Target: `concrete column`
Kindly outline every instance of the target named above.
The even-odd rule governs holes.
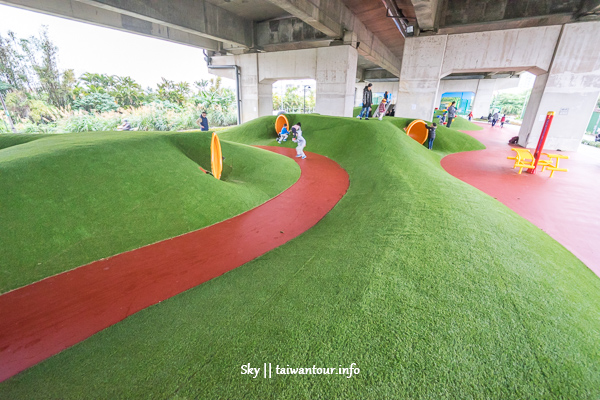
[[[326,115],[351,117],[354,99],[354,87],[358,57],[356,49],[347,45],[333,47],[266,53],[216,57],[213,58],[213,65],[239,65],[241,73],[242,123],[258,117],[273,114],[272,85],[276,80],[291,79],[316,79],[316,103],[315,112]],[[231,79],[235,79],[233,70],[221,69],[208,69],[211,73]]]
[[[326,48],[322,48],[316,49],[317,54],[316,61],[316,99],[315,112],[325,115],[352,117],[355,89],[355,82],[358,54],[355,48],[345,45]]]
[[[473,117],[478,118],[482,116],[487,117],[490,110],[496,83],[494,79],[480,79],[475,93],[475,97],[473,103]]]
[[[428,36],[407,38],[405,43],[396,109],[396,117],[416,118],[427,120],[431,120],[438,96],[440,73],[447,41],[447,35],[440,35],[436,36]]]
[[[262,95],[263,101],[267,96],[267,91],[272,89],[266,89],[261,85],[259,85],[259,78],[258,74],[259,70],[258,58],[258,54],[245,54],[236,56],[227,56],[213,57],[213,65],[221,66],[226,65],[236,65],[240,67],[241,78],[240,83],[240,91],[242,106],[241,118],[243,123],[259,117],[261,110],[260,103],[259,88]],[[235,73],[233,69],[209,69],[209,72],[215,75],[235,80]]]
[[[564,25],[549,73],[537,76],[533,91],[528,104],[523,124],[519,134],[519,144],[526,147],[535,147],[539,138],[547,112],[554,111],[555,115],[544,149],[557,150],[576,151],[582,139],[600,93],[600,53],[597,42],[600,35],[600,21],[569,24]]]

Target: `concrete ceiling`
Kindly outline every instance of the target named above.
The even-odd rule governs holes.
[[[508,29],[532,26],[556,25],[583,20],[598,20],[600,12],[600,0],[134,0],[0,0],[0,4],[6,4],[164,39],[217,51],[229,52],[266,51],[324,46],[346,43],[357,47],[359,55],[359,69],[368,70],[380,67],[399,77],[405,40],[392,18],[388,16],[387,6],[395,4],[409,25],[413,26],[415,35],[449,34]]]
[[[344,0],[344,3],[369,30],[381,40],[392,53],[401,59],[404,47],[404,38],[400,33],[392,18],[386,16],[387,9],[381,0]],[[412,4],[409,0],[399,0],[395,2],[409,20],[415,22],[416,18]]]
[[[254,22],[257,22],[284,17],[291,15],[267,0],[206,0],[207,2]]]

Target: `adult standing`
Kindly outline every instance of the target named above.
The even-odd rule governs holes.
[[[207,119],[207,115],[206,111],[204,111],[201,113],[201,117],[195,122],[201,127],[201,131],[208,131],[209,129],[208,121]]]
[[[363,119],[362,118],[364,114],[366,120],[370,119],[369,118],[369,114],[372,104],[372,93],[371,89],[372,85],[370,82],[363,90],[363,107],[360,114],[359,115],[359,119]]]
[[[456,116],[456,109],[455,105],[456,103],[457,102],[453,101],[447,111],[448,111],[448,121],[446,125],[447,128],[450,128],[451,124],[453,120]]]
[[[496,113],[495,111],[492,117],[492,127],[494,127],[497,122],[499,118],[499,114],[496,110]]]

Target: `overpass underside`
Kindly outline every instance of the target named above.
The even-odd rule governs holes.
[[[212,66],[237,65],[243,121],[272,113],[272,82],[281,79],[315,79],[317,83],[316,113],[351,117],[356,90],[368,82],[392,92],[397,104],[397,116],[430,120],[443,92],[462,88],[475,93],[473,111],[475,115],[486,114],[494,89],[514,85],[515,79],[494,79],[506,74],[513,77],[525,71],[533,72],[537,78],[525,113],[519,144],[527,146],[535,142],[541,129],[543,116],[549,111],[556,111],[551,137],[547,141],[547,148],[576,150],[600,93],[600,54],[596,41],[600,34],[600,0],[564,0],[560,2],[525,0],[518,2],[506,0],[137,0],[0,0],[0,3],[206,49]],[[235,78],[235,69],[212,69],[220,75]],[[471,79],[448,79],[471,75]]]

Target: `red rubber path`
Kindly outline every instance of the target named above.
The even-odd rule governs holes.
[[[596,275],[600,276],[600,250],[597,243],[600,230],[600,214],[596,208],[600,197],[600,186],[597,182],[600,171],[600,153],[597,149],[582,145],[579,152],[559,152],[571,158],[560,161],[560,166],[568,168],[569,172],[555,172],[553,178],[549,178],[549,172],[543,172],[538,168],[536,174],[529,174],[524,170],[520,176],[517,169],[512,169],[515,160],[508,160],[507,156],[515,155],[507,141],[518,134],[518,127],[508,126],[504,128],[492,127],[486,123],[477,123],[485,130],[465,132],[483,143],[487,148],[483,150],[452,154],[443,158],[441,164],[444,169],[454,176],[492,196],[543,230],[564,246],[589,267]],[[551,153],[560,153],[556,151],[547,151]]]
[[[313,226],[327,214],[345,194],[349,186],[349,176],[335,161],[313,153],[307,153],[307,160],[295,159],[301,167],[301,176],[295,184],[279,195],[264,204],[233,218],[197,231],[95,262],[12,291],[0,296],[0,382],[69,347],[145,308],[169,298],[238,267],[296,237]],[[295,149],[264,147],[271,151],[291,157],[295,157]]]

